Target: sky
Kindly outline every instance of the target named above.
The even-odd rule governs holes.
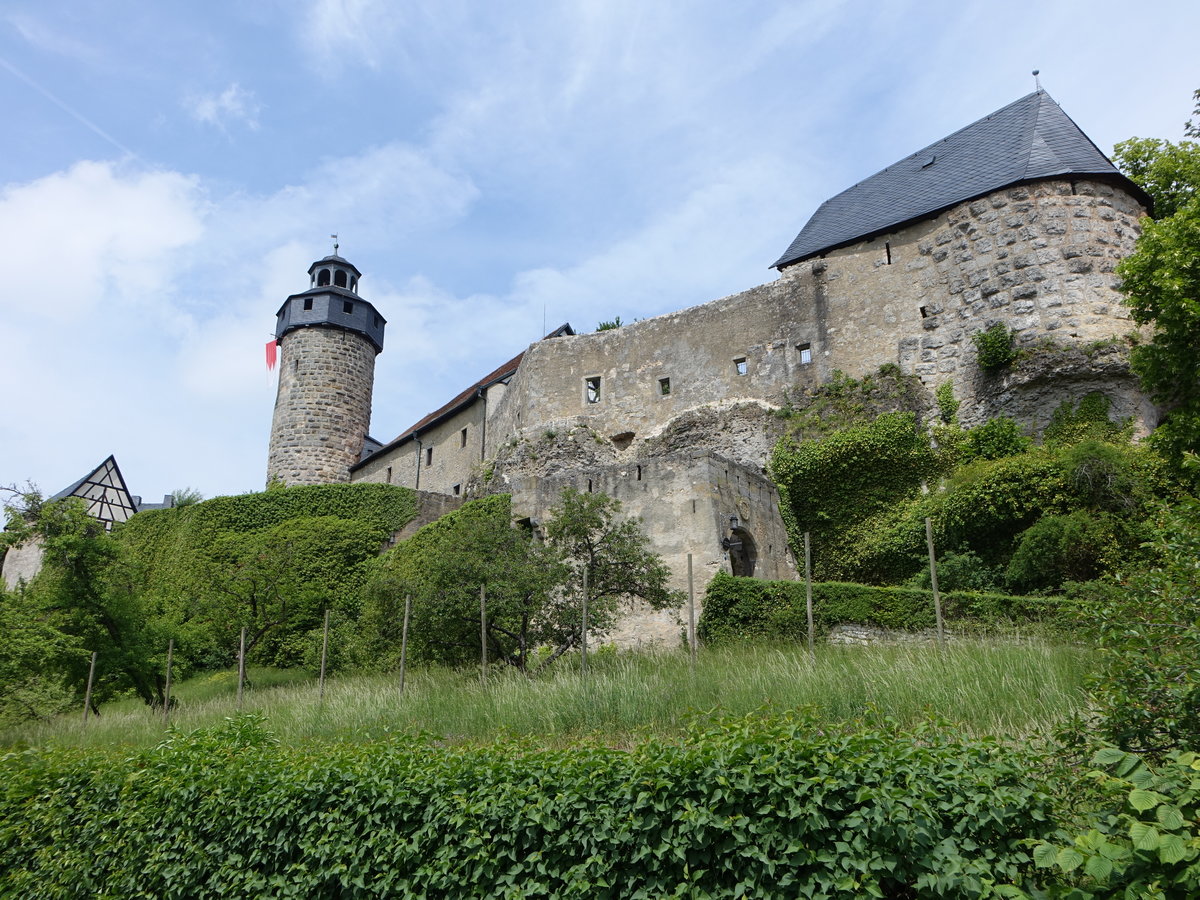
[[[458,0],[256,0],[162,3],[137,0],[3,0],[0,4],[0,105],[7,121],[0,146],[0,245],[6,257],[0,300],[0,485],[32,483],[53,494],[114,453],[132,492],[151,500],[187,486],[209,497],[262,489],[276,383],[263,358],[280,303],[308,286],[307,267],[332,250],[331,233],[363,275],[359,290],[388,320],[384,351],[377,360],[371,435],[385,442],[563,321],[584,332],[619,315],[626,323],[715,299],[773,279],[770,267],[823,199],[1033,90],[1035,67],[1044,87],[1105,153],[1127,136],[1180,138],[1200,81],[1200,4],[1187,0],[1144,3],[774,0],[596,0],[489,3]]]

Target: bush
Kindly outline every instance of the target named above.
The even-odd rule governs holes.
[[[696,633],[708,646],[739,640],[775,639],[796,640],[806,637],[807,623],[805,584],[798,582],[739,578],[720,573],[710,582]],[[813,583],[814,624],[817,633],[826,633],[831,626],[844,623],[867,624],[895,630],[917,630],[935,627],[936,621],[931,591],[899,587],[878,587],[832,582]],[[1055,622],[1059,613],[1059,602],[1053,599],[950,591],[941,594],[944,618],[962,627],[1010,627],[1037,622]]]
[[[1007,417],[998,417],[965,433],[962,448],[964,455],[964,462],[976,459],[993,460],[1018,455],[1027,451],[1032,445],[1032,441],[1015,421]]]
[[[1014,341],[1015,334],[1002,324],[996,324],[983,331],[972,334],[972,340],[976,348],[978,365],[986,372],[994,373],[1010,365],[1017,357]]]
[[[1098,578],[1103,572],[1115,568],[1120,559],[1117,529],[1110,515],[1078,510],[1067,515],[1044,517],[1023,533],[1006,571],[1007,582],[1016,590],[1027,591],[1057,590],[1067,581],[1084,582]]]
[[[972,550],[966,550],[961,552],[949,551],[938,556],[937,565],[939,589],[944,591],[1001,592],[1007,587],[1004,569],[989,565]],[[932,583],[928,565],[906,583],[907,587],[926,590],[931,589]]]
[[[1102,392],[1091,392],[1074,404],[1070,401],[1065,401],[1056,408],[1043,434],[1043,443],[1050,445],[1068,445],[1086,441],[1101,441],[1113,443],[1128,443],[1132,433],[1132,419],[1127,419],[1121,422],[1113,422],[1110,418],[1111,401]]]
[[[627,751],[596,745],[542,751],[514,741],[482,747],[451,747],[413,739],[292,749],[275,745],[258,720],[239,716],[222,729],[172,736],[160,746],[128,757],[116,752],[29,751],[0,758],[0,866],[6,895],[41,898],[98,897],[561,897],[622,898],[786,896],[963,897],[985,895],[994,882],[1017,882],[1032,866],[1027,841],[1050,839],[1054,806],[1049,793],[1031,775],[1041,765],[1036,755],[989,740],[963,740],[946,729],[927,728],[908,735],[893,729],[837,728],[797,715],[732,720],[695,730],[681,743],[648,743]]]

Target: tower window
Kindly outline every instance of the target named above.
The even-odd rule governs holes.
[[[343,312],[346,314],[353,314],[353,303],[350,301],[344,301],[343,306]]]
[[[334,277],[334,285],[345,288],[347,285],[347,277],[344,270],[336,270]]]
[[[747,373],[747,361],[745,357],[734,359],[735,371],[738,376],[745,376]]]
[[[428,447],[425,451],[425,463],[426,467],[431,466],[433,457],[433,447]]]
[[[460,447],[466,448],[467,444],[467,428],[464,427],[460,433]]]
[[[393,470],[391,466],[386,467],[386,483],[391,484],[392,482],[392,476]]]
[[[317,282],[319,286],[329,285],[330,281],[330,271],[327,269],[322,269],[319,273]]]
[[[456,484],[452,486],[453,496],[461,496],[461,484]]]
[[[350,282],[350,291],[357,293],[357,278],[352,278]]]
[[[796,348],[799,353],[800,365],[806,365],[811,364],[812,358],[811,343],[804,343],[796,344]]]
[[[380,316],[376,315],[374,317],[374,327],[379,328],[382,324]]]
[[[310,312],[313,308],[313,298],[306,298],[303,302],[303,309]]]
[[[585,378],[585,398],[587,403],[591,404],[598,403],[601,398],[601,377],[599,376]]]
[[[671,385],[669,377],[665,377],[658,380],[660,393],[661,396],[668,396],[671,392]]]

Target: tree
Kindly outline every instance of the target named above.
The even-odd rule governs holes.
[[[551,513],[545,543],[539,540],[532,526],[513,525],[509,495],[496,495],[471,502],[420,530],[385,558],[370,586],[363,622],[371,653],[386,658],[399,643],[401,614],[406,593],[414,599],[410,647],[414,657],[463,666],[480,658],[480,590],[486,589],[488,657],[527,673],[541,670],[580,644],[582,633],[582,572],[589,572],[589,630],[599,636],[614,624],[621,601],[637,596],[658,609],[679,601],[666,587],[669,571],[647,547],[647,540],[635,521],[618,519],[619,503],[601,494],[580,494],[568,489]]]
[[[80,498],[45,501],[35,489],[24,492],[7,506],[9,541],[39,540],[43,550],[42,569],[27,590],[28,599],[40,625],[50,627],[65,637],[64,649],[86,651],[63,653],[57,659],[66,683],[81,692],[86,681],[91,650],[99,653],[93,695],[94,703],[131,689],[149,705],[162,704],[163,694],[162,658],[167,642],[154,635],[137,589],[140,579],[102,524],[88,515]]]
[[[1154,197],[1156,220],[1146,221],[1134,253],[1117,268],[1133,319],[1141,325],[1153,324],[1154,331],[1150,341],[1134,348],[1130,362],[1150,397],[1168,411],[1152,439],[1156,447],[1178,464],[1184,453],[1200,449],[1200,355],[1195,351],[1200,344],[1200,144],[1188,141],[1172,144],[1162,141],[1132,139],[1118,146],[1116,157],[1123,170]],[[1188,122],[1188,133],[1196,136],[1197,127]]]
[[[638,598],[655,610],[678,606],[683,596],[667,587],[671,573],[659,556],[649,548],[647,539],[637,520],[620,518],[621,502],[602,493],[582,493],[570,487],[563,489],[559,504],[551,510],[546,532],[549,543],[560,553],[571,575],[560,588],[570,610],[582,609],[584,578],[587,573],[588,630],[599,637],[612,628],[619,615],[622,603]]]

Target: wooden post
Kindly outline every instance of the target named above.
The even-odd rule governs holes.
[[[807,640],[810,659],[815,662],[814,617],[812,590],[811,565],[811,541],[810,532],[805,531],[804,537],[805,572],[806,594]]]
[[[481,636],[481,668],[480,675],[481,685],[486,685],[487,667],[487,649],[486,642],[487,638],[486,623],[486,586],[481,584],[480,593],[480,614]]]
[[[406,667],[406,661],[408,634],[411,609],[411,593],[405,598],[405,607],[402,630],[402,641],[400,667],[399,690],[400,696],[404,694]]]
[[[583,585],[581,631],[581,674],[586,676],[587,672],[587,649],[588,611],[588,597],[589,583],[587,566],[585,565],[583,571],[582,579]]]
[[[694,668],[697,655],[697,643],[695,609],[693,567],[693,557],[690,552],[687,556],[687,568],[688,584],[689,642],[690,664]]]
[[[926,517],[925,522],[932,591],[935,608],[938,642],[940,647],[945,648],[944,625],[937,578],[937,571],[932,529],[931,519]]]
[[[171,679],[173,656],[173,646],[174,642],[171,638],[169,641],[164,694],[163,711],[164,724],[169,724]]]
[[[238,659],[237,705],[240,710],[243,700],[243,692],[245,677],[245,659],[246,627],[242,626],[240,634],[240,641]]]
[[[86,724],[88,719],[91,697],[93,688],[95,668],[98,654],[94,651],[91,656],[90,666],[85,695],[85,699],[83,711],[83,723]]]
[[[324,687],[326,674],[327,654],[329,631],[329,611],[327,607],[324,614],[323,639],[321,657],[319,681],[319,702],[323,702]]]

